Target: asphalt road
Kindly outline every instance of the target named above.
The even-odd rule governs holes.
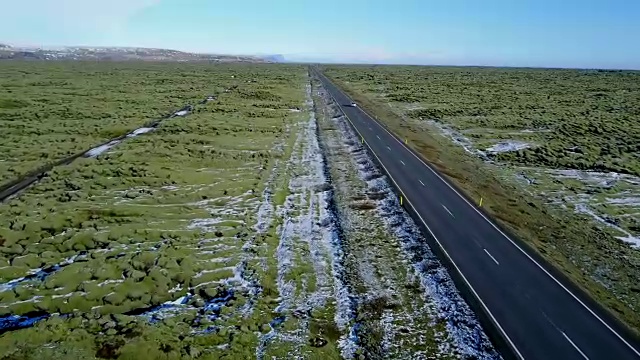
[[[548,360],[553,359],[606,359],[611,360],[640,359],[636,338],[631,339],[607,314],[589,305],[589,301],[566,286],[545,267],[499,229],[443,179],[437,172],[425,163],[374,119],[359,108],[349,107],[351,100],[324,76],[318,73],[325,88],[341,106],[347,117],[403,194],[403,200],[417,212],[419,219],[455,265],[473,294],[477,297],[498,330],[519,358]]]

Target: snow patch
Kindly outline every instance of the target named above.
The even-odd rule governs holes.
[[[155,130],[155,128],[149,127],[142,127],[135,130],[129,134],[127,134],[128,139],[129,138],[133,137],[150,132]]]
[[[91,149],[84,154],[85,158],[86,157],[94,158],[107,151],[120,143],[125,139],[123,138],[121,139],[117,139]],[[155,130],[155,128],[149,127],[141,127],[127,134],[124,138],[132,138],[142,134],[144,134]]]
[[[635,236],[624,229],[616,225],[602,217],[597,214],[586,205],[581,203],[577,203],[579,204],[575,204],[575,212],[585,214],[591,216],[595,221],[619,232],[624,234],[624,236],[616,236],[616,238],[623,241],[629,243],[633,247],[640,250],[640,238]]]
[[[485,151],[488,153],[495,154],[505,152],[509,152],[516,151],[532,147],[530,146],[532,145],[525,142],[515,141],[503,141],[488,147]]]
[[[521,130],[521,133],[540,133],[551,132],[554,130],[550,129],[543,128],[539,128],[537,129],[527,129]]]
[[[622,181],[632,185],[636,185],[640,186],[640,177],[638,177],[631,175],[614,172],[580,171],[582,170],[566,169],[556,169],[547,171],[550,175],[559,178],[566,178],[579,180],[587,184],[600,186],[606,188],[612,188],[617,182]]]
[[[113,140],[106,144],[101,145],[91,149],[90,150],[86,152],[84,156],[87,157],[94,158],[105,152],[115,146],[121,142],[121,140]]]
[[[467,152],[474,155],[480,156],[484,159],[486,159],[486,154],[476,149],[475,148],[471,140],[465,136],[460,132],[454,129],[449,125],[433,120],[427,120],[426,123],[438,129],[440,133],[446,137],[450,138],[456,145],[460,146]]]
[[[622,198],[606,198],[606,202],[609,204],[620,205],[634,207],[640,207],[640,197],[626,197]]]

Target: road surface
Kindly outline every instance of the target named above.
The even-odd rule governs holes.
[[[516,357],[529,360],[572,359],[608,359],[613,360],[640,359],[637,342],[605,313],[589,304],[591,300],[586,300],[566,286],[543,265],[512,240],[464,198],[436,172],[375,120],[359,108],[350,107],[351,99],[347,96],[323,75],[317,72],[325,88],[341,106],[348,119],[401,191],[405,204],[412,207],[427,230],[454,264],[473,295],[480,299],[479,304]]]

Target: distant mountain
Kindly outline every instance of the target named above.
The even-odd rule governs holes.
[[[283,55],[279,54],[273,54],[275,55],[270,55],[262,56],[260,57],[268,61],[278,63],[282,63],[287,62],[287,61]]]
[[[117,47],[72,47],[50,48],[15,47],[4,44],[0,44],[0,59],[68,60],[120,61],[166,61],[189,62],[239,62],[260,63],[281,62],[277,59],[283,58],[278,55],[272,57],[245,56],[239,55],[204,54],[192,53],[167,49],[147,48]]]

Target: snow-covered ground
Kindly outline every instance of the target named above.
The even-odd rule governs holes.
[[[531,144],[519,141],[502,141],[484,150],[488,153],[495,154],[503,152],[517,151],[531,147]]]
[[[356,347],[353,336],[349,336],[353,331],[353,313],[350,290],[344,282],[342,260],[343,253],[337,228],[337,221],[330,207],[332,195],[331,188],[325,175],[326,164],[317,137],[317,121],[312,109],[311,90],[309,85],[307,89],[307,102],[305,107],[309,118],[302,123],[287,167],[292,174],[288,183],[289,194],[286,198],[284,204],[274,209],[284,223],[278,227],[279,243],[276,251],[277,261],[277,287],[280,295],[278,303],[273,312],[281,315],[276,322],[270,325],[271,330],[262,336],[256,354],[258,359],[264,358],[268,348],[285,342],[292,350],[290,357],[299,354],[309,335],[309,321],[304,314],[325,311],[330,304],[335,304],[335,314],[331,317],[343,334],[338,341],[342,354],[345,358],[352,358]],[[289,323],[288,330],[282,329],[280,325],[285,321]]]

